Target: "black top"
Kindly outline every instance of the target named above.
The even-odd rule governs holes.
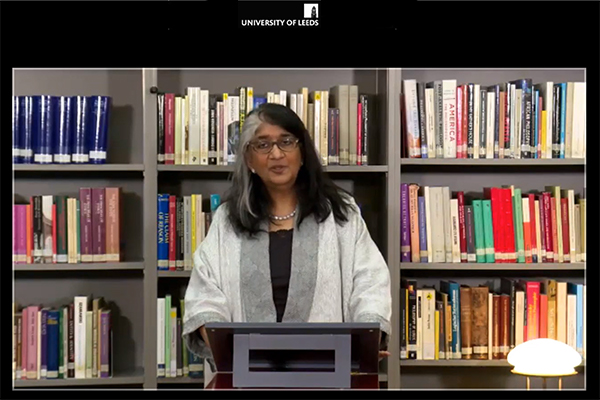
[[[281,322],[284,314],[287,298],[290,278],[291,264],[293,229],[270,232],[269,251],[271,277],[273,292],[273,297],[277,313],[277,322]]]

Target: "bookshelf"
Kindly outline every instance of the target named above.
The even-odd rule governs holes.
[[[448,186],[451,192],[482,193],[484,187],[511,185],[521,189],[523,194],[533,190],[542,191],[546,185],[559,185],[581,194],[585,186],[585,159],[530,159],[400,158],[399,163],[401,183],[415,183],[421,186]],[[416,280],[418,288],[431,285],[440,290],[440,280],[450,280],[473,287],[484,284],[499,290],[500,278],[539,279],[547,278],[576,283],[584,283],[585,263],[541,263],[537,264],[505,263],[428,263],[398,262],[400,278]],[[525,384],[525,380],[510,373],[511,366],[504,360],[416,360],[400,359],[400,389],[522,389]],[[396,79],[401,82],[408,79],[414,79],[418,82],[428,82],[447,79],[455,79],[457,84],[474,83],[484,86],[530,77],[534,83],[550,81],[556,82],[585,81],[584,70],[563,69],[557,70],[542,69],[538,70],[432,69],[403,69],[397,72]],[[579,366],[577,376],[564,381],[571,388],[585,388],[585,366]],[[473,367],[477,367],[477,374],[473,374]]]
[[[498,280],[500,276],[555,276],[581,283],[585,272],[584,263],[566,264],[426,264],[400,263],[400,184],[414,182],[424,185],[447,185],[453,190],[478,191],[486,184],[513,184],[524,189],[543,188],[544,184],[556,184],[582,191],[584,184],[584,160],[574,159],[491,160],[445,159],[401,159],[400,114],[400,95],[403,79],[426,81],[448,78],[464,82],[497,83],[526,76],[538,81],[585,80],[581,70],[383,70],[162,70],[149,68],[133,70],[15,70],[15,94],[106,94],[114,98],[109,137],[108,163],[103,165],[14,165],[15,194],[23,199],[38,194],[76,194],[80,186],[122,186],[124,199],[123,236],[128,239],[124,262],[66,265],[15,265],[15,298],[19,303],[40,302],[51,305],[78,293],[102,295],[114,304],[118,315],[115,325],[115,375],[109,379],[49,381],[17,381],[15,387],[96,387],[142,387],[147,389],[179,387],[202,387],[202,380],[187,378],[156,378],[157,298],[169,293],[177,299],[184,293],[190,271],[157,271],[157,193],[166,193],[179,195],[225,193],[232,166],[166,165],[157,163],[157,128],[156,95],[152,88],[179,93],[189,86],[199,86],[213,93],[233,92],[237,86],[253,86],[255,93],[283,90],[295,94],[302,86],[314,90],[327,89],[338,84],[357,84],[361,93],[376,95],[378,128],[370,140],[369,166],[326,166],[326,170],[338,184],[352,192],[363,205],[365,220],[390,269],[393,305],[392,324],[394,335],[390,341],[391,356],[382,362],[380,379],[388,388],[472,388],[486,381],[469,373],[475,365],[488,378],[492,387],[521,388],[525,385],[506,368],[499,376],[496,367],[507,366],[506,362],[457,360],[447,361],[399,360],[399,290],[401,278],[416,277],[418,281],[437,285],[440,279],[451,277],[474,283]],[[583,387],[581,375],[567,380]]]

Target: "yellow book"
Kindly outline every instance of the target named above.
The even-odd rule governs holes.
[[[435,323],[434,327],[435,337],[435,360],[439,360],[439,344],[440,324],[440,314],[439,310],[435,310]]]
[[[547,154],[546,148],[547,142],[547,112],[546,110],[542,110],[542,114],[541,119],[542,123],[541,138],[541,146],[542,150],[541,154],[541,158],[551,158],[552,154]]]

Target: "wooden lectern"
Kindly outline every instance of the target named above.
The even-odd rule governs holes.
[[[378,368],[378,356],[380,332],[379,324],[375,323],[210,323],[205,326],[216,366],[218,372],[208,385],[206,389],[379,389]]]

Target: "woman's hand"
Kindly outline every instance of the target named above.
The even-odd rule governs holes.
[[[379,361],[380,361],[384,358],[389,356],[392,354],[388,351],[379,351]]]

